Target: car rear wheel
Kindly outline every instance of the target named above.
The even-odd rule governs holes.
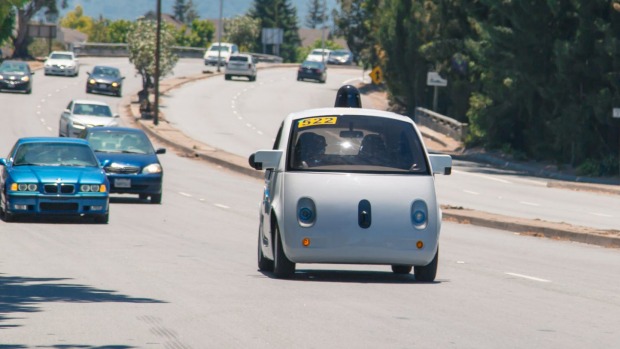
[[[150,200],[151,204],[161,204],[162,199],[162,195],[161,193],[159,194],[151,194],[150,196]]]
[[[274,272],[274,261],[267,259],[264,255],[262,251],[262,243],[261,239],[262,237],[259,228],[258,241],[258,250],[257,254],[258,258],[258,267],[260,271]]]
[[[394,274],[408,274],[411,272],[412,268],[412,266],[404,265],[392,265],[391,268]]]
[[[276,278],[290,278],[294,274],[295,270],[295,263],[291,262],[286,255],[283,248],[282,243],[281,235],[279,229],[276,224],[274,238],[275,236],[274,261],[274,274]]]
[[[438,248],[434,257],[432,261],[428,265],[424,266],[414,266],[414,272],[416,280],[422,282],[433,282],[435,279],[437,271],[438,263],[439,248]]]

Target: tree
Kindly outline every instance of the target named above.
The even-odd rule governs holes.
[[[324,23],[327,10],[325,0],[309,0],[308,7],[308,12],[305,23],[308,28],[316,29],[317,27],[321,27]]]
[[[156,22],[152,20],[139,20],[132,24],[127,36],[127,40],[129,55],[129,61],[134,64],[136,71],[142,78],[142,90],[140,93],[147,105],[146,110],[151,110],[148,95],[148,88],[152,86],[155,73],[156,31]],[[159,75],[160,79],[172,72],[178,58],[173,52],[172,48],[175,44],[175,40],[173,35],[167,26],[161,26],[160,49],[160,66]]]
[[[79,4],[74,10],[67,13],[65,17],[60,20],[60,25],[63,27],[77,30],[85,34],[90,35],[92,31],[94,23],[92,17],[86,16],[83,13],[83,9]],[[101,41],[89,40],[95,42],[99,42]]]
[[[21,1],[21,5],[17,1],[17,23],[18,27],[17,34],[12,37],[13,45],[14,47],[13,58],[26,58],[29,56],[27,47],[28,43],[28,24],[33,17],[42,9],[46,9],[45,14],[49,19],[58,15],[58,1],[63,9],[67,7],[67,0],[30,0],[28,1]]]
[[[173,7],[173,13],[176,19],[186,24],[191,24],[195,20],[199,18],[199,16],[196,10],[195,5],[192,0],[184,1],[186,0],[175,0]]]
[[[117,20],[109,23],[107,30],[108,34],[108,42],[115,43],[127,43],[127,35],[131,28],[132,22],[125,20]]]
[[[246,15],[247,16],[239,16],[225,22],[225,25],[226,41],[236,43],[239,47],[241,51],[250,51],[260,34],[260,21],[251,17]]]
[[[356,60],[363,60],[364,67],[367,68],[377,65],[379,61],[377,50],[379,46],[376,37],[376,33],[378,29],[380,0],[338,0],[340,7],[340,11],[335,14],[334,19],[337,29],[336,34],[344,36],[348,46]]]
[[[27,0],[8,0],[0,2],[0,45],[2,45],[7,39],[11,37],[15,23],[16,15],[15,6],[21,6]]]
[[[261,30],[267,28],[279,28],[283,29],[283,43],[279,48],[273,47],[276,45],[267,45],[267,52],[263,53],[279,54],[283,58],[284,62],[295,62],[297,59],[297,48],[302,44],[298,33],[297,14],[289,0],[255,0],[253,6],[247,15],[259,21]],[[256,41],[254,47],[254,51],[258,52],[262,51],[262,44],[260,36]]]

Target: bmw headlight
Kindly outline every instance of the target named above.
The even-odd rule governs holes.
[[[151,164],[145,167],[144,168],[142,171],[143,174],[151,174],[160,173],[162,172],[162,168],[160,164],[156,163],[155,164]]]
[[[91,184],[82,184],[80,187],[80,191],[83,192],[104,192],[106,191],[106,187],[105,185]]]
[[[34,183],[12,183],[12,184],[10,188],[11,191],[23,191],[34,192],[38,190],[38,185]]]

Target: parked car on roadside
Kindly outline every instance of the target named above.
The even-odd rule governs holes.
[[[205,52],[204,57],[204,64],[209,65],[218,66],[216,65],[224,66],[229,56],[239,52],[238,46],[235,44],[222,42],[217,44],[217,42],[210,45],[209,48]]]
[[[34,73],[26,62],[10,60],[5,60],[0,65],[0,91],[20,91],[29,94],[32,92],[32,76]]]
[[[104,93],[109,93],[119,97],[122,95],[122,85],[125,78],[121,74],[119,69],[115,67],[103,66],[95,66],[91,72],[87,72],[88,76],[86,87],[86,93],[91,93],[95,92]]]
[[[93,100],[87,100],[77,99],[70,102],[61,114],[59,122],[59,137],[78,137],[83,130],[90,127],[101,126],[118,126],[119,115],[113,113],[110,107],[107,103]]]
[[[409,117],[385,111],[360,108],[352,106],[304,110],[289,114],[280,126],[273,149],[258,151],[250,156],[248,163],[257,170],[265,170],[265,184],[259,206],[258,251],[258,266],[261,271],[273,272],[276,278],[292,277],[298,263],[360,264],[389,265],[395,274],[409,274],[413,268],[416,281],[433,282],[436,276],[439,254],[439,240],[442,213],[435,192],[435,174],[450,174],[452,163],[450,155],[429,154],[424,145],[421,134],[416,125]],[[336,100],[355,100],[344,97]]]
[[[257,69],[256,64],[251,54],[241,54],[237,53],[230,56],[227,61],[225,69],[225,80],[231,80],[232,77],[247,77],[251,81],[256,81]]]
[[[318,61],[304,61],[298,69],[297,76],[297,81],[307,80],[305,79],[315,80],[321,83],[325,83],[327,76],[327,66],[325,63]]]
[[[156,204],[162,203],[163,169],[157,155],[166,153],[166,148],[155,149],[142,129],[121,127],[96,127],[85,129],[79,136],[86,139],[89,143],[109,179],[111,193],[136,194],[142,199],[150,198],[150,202]]]
[[[32,216],[36,217],[81,216],[92,217],[97,223],[107,223],[109,215],[109,182],[93,151],[85,140],[49,137],[31,137],[18,139],[6,158],[0,158],[2,169],[0,177],[0,213],[5,222],[14,221],[17,217]]]
[[[44,75],[56,75],[73,76],[75,77],[79,75],[79,61],[73,52],[69,51],[53,51],[47,58],[44,63]]]

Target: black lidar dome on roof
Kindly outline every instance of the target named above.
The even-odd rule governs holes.
[[[362,108],[360,95],[359,90],[355,87],[351,85],[343,85],[338,91],[334,107]]]

